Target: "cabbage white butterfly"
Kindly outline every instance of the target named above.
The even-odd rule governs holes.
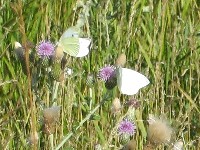
[[[89,52],[89,46],[91,42],[91,39],[87,38],[79,38],[79,32],[78,28],[74,27],[71,27],[65,31],[61,37],[58,43],[58,47],[56,48],[61,48],[63,51],[71,56],[77,57],[81,57],[86,56]]]
[[[143,87],[144,87],[150,83],[148,79],[143,75],[135,71],[130,69],[124,68],[119,67],[117,70],[117,82],[119,90],[123,93],[122,94],[132,95],[136,94],[139,90],[140,89]]]

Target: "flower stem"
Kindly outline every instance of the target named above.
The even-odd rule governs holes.
[[[14,10],[17,15],[19,19],[18,23],[20,32],[21,32],[22,36],[22,45],[24,46],[25,52],[25,61],[27,74],[28,82],[28,96],[29,102],[31,113],[30,123],[31,127],[31,137],[32,137],[36,138],[32,140],[35,142],[31,144],[33,144],[33,149],[36,150],[37,148],[37,138],[35,137],[36,133],[36,123],[35,106],[35,102],[33,101],[31,83],[32,83],[31,78],[30,68],[29,53],[29,48],[27,44],[27,38],[25,30],[25,24],[22,10],[24,10],[23,7],[22,0],[18,0],[18,2],[11,5],[12,9]]]
[[[90,119],[93,114],[98,110],[100,106],[104,104],[106,100],[107,101],[108,100],[110,96],[107,94],[106,95],[104,99],[103,97],[103,100],[89,113],[79,124],[75,129],[74,131],[77,131],[86,121]],[[55,149],[55,150],[59,150],[65,143],[74,133],[75,132],[70,131],[72,132],[68,133],[68,135],[66,135],[60,143]]]

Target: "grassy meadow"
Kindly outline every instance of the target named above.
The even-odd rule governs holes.
[[[110,150],[127,149],[146,150],[155,149],[160,150],[177,149],[173,146],[179,141],[180,150],[200,150],[200,0],[194,0],[122,0],[67,0],[63,1],[29,0],[11,2],[7,0],[1,1],[0,30],[0,69],[0,149],[17,150],[33,149],[52,150],[62,149],[67,150]],[[36,54],[37,44],[43,40],[49,40],[56,45],[65,30],[70,27],[76,25],[81,15],[85,15],[85,21],[83,26],[84,36],[92,39],[91,50],[87,56],[79,58],[65,55],[65,66],[72,69],[73,73],[61,79],[63,71],[60,63],[55,63],[49,60],[40,60]],[[99,70],[107,65],[114,65],[118,57],[123,52],[126,56],[126,62],[125,67],[140,72],[150,80],[150,84],[140,90],[137,94],[130,96],[121,93],[117,86],[111,90],[106,89],[104,82],[98,78]],[[151,145],[154,140],[149,138],[149,119],[151,115],[162,120],[172,132],[167,140],[161,140],[159,144]],[[117,127],[122,118],[131,114],[136,127],[135,134],[128,139],[123,140],[118,133]],[[17,58],[15,52],[15,41],[21,43],[25,49],[24,60]],[[54,105],[61,107],[55,109],[46,116],[55,117],[52,124],[45,125],[44,110],[52,107]],[[114,98],[120,99],[121,109],[116,114],[112,111]],[[124,104],[130,99],[136,99],[140,103],[138,109]],[[51,74],[46,70],[51,67]],[[134,146],[130,146],[131,139]],[[90,78],[93,82],[88,84]]]

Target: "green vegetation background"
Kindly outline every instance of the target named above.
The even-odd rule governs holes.
[[[89,17],[85,29],[87,33],[92,39],[92,48],[90,54],[83,58],[75,58],[67,57],[68,66],[73,69],[76,75],[66,79],[66,81],[58,87],[58,91],[56,99],[58,105],[61,105],[61,115],[53,139],[53,143],[55,146],[59,144],[64,136],[75,128],[83,119],[102,99],[106,92],[103,82],[96,79],[94,85],[91,89],[86,83],[87,76],[92,73],[96,76],[98,70],[107,64],[114,64],[117,57],[122,52],[126,53],[127,59],[126,67],[139,71],[149,78],[151,84],[141,90],[133,97],[141,101],[141,105],[139,109],[139,114],[143,120],[144,126],[147,127],[147,121],[149,113],[158,116],[165,116],[169,121],[176,133],[175,140],[183,140],[185,149],[198,150],[200,137],[200,66],[200,1],[196,0],[166,0],[162,1],[144,0],[100,0],[94,2],[89,12]],[[31,149],[27,144],[27,139],[30,134],[30,105],[27,87],[27,76],[23,73],[21,65],[14,55],[14,41],[22,42],[22,34],[20,31],[21,26],[19,18],[12,6],[18,6],[20,2],[12,3],[8,0],[0,2],[0,9],[1,13],[0,18],[0,37],[1,41],[0,46],[0,135],[0,149]],[[25,23],[25,33],[28,39],[36,44],[43,39],[49,39],[54,42],[58,41],[62,33],[69,27],[76,24],[77,18],[82,9],[76,9],[77,0],[57,1],[37,0],[35,1],[23,1],[23,5],[19,7],[22,11],[22,15]],[[93,149],[97,143],[114,145],[112,149],[118,149],[121,144],[118,137],[113,137],[112,143],[106,143],[117,120],[111,113],[112,100],[118,96],[123,104],[129,97],[120,94],[117,88],[113,92],[112,97],[101,107],[95,113],[96,119],[86,121],[73,135],[64,145],[62,149]],[[42,109],[52,106],[52,93],[55,81],[49,80],[48,75],[44,75],[39,72],[40,77],[35,94],[37,97],[35,118],[36,116],[36,125],[39,136],[39,140],[38,149],[50,149],[50,138],[42,133],[41,129]],[[135,136],[138,145],[138,149],[142,149],[146,139],[138,128]],[[128,108],[124,108],[124,114]],[[158,149],[164,149],[163,145]],[[139,123],[136,121],[137,127]]]

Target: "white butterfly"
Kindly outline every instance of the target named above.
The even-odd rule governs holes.
[[[150,81],[143,75],[135,71],[130,69],[124,68],[119,67],[117,70],[117,82],[119,90],[123,93],[122,94],[132,95],[136,94],[139,90],[140,89],[144,87],[150,83]]]
[[[71,27],[65,31],[61,37],[58,43],[58,48],[61,48],[63,51],[71,56],[77,57],[81,57],[86,56],[89,52],[89,46],[91,42],[91,39],[87,38],[79,38],[79,32],[78,28],[75,27]]]

